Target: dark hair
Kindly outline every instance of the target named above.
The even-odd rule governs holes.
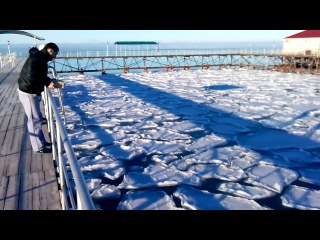
[[[53,50],[54,52],[58,52],[59,51],[59,47],[54,43],[50,42],[51,43],[47,43],[45,46],[45,49],[49,49],[49,48]]]

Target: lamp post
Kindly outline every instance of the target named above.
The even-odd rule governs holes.
[[[273,53],[274,55],[275,47],[275,42],[273,42]]]
[[[8,47],[8,54],[10,54],[10,41],[9,40],[7,41]]]

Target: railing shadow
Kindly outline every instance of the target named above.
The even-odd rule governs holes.
[[[108,78],[102,77],[98,78],[104,81],[108,84],[114,87],[118,88],[122,87],[122,91],[125,91],[130,94],[144,101],[154,105],[171,113],[177,115],[184,115],[176,108],[172,108],[169,104],[164,104],[160,101],[158,101],[158,97],[165,98],[172,102],[179,102],[183,105],[188,107],[190,113],[197,112],[201,109],[205,112],[209,112],[214,113],[221,115],[227,116],[234,119],[233,123],[234,122],[241,122],[242,125],[248,126],[254,131],[264,131],[275,128],[271,126],[263,125],[256,121],[242,118],[232,113],[216,108],[195,102],[161,90],[153,88],[149,86],[126,79],[123,77],[115,75],[108,75]],[[276,129],[280,134],[283,139],[291,139],[291,142],[301,143],[310,146],[303,150],[306,150],[320,147],[318,143],[306,137],[291,134],[284,130]],[[230,89],[235,88],[239,88],[238,86],[226,85],[218,85],[214,86],[205,87],[213,90]],[[209,133],[213,133],[219,136],[228,138],[228,134],[223,134],[216,132],[214,132],[208,128],[206,129]],[[198,124],[199,123],[193,119],[195,118],[189,118],[188,121]],[[294,147],[301,148],[301,146],[291,146]],[[137,91],[137,89],[144,89],[141,91]],[[240,145],[242,144],[238,143]]]

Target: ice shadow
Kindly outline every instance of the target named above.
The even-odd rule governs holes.
[[[206,86],[203,88],[206,90],[228,90],[240,88],[242,87],[232,85],[224,84],[220,84],[222,85],[218,85]]]
[[[295,135],[283,130],[274,128],[273,126],[269,126],[265,124],[262,124],[256,121],[240,117],[232,113],[187,99],[178,96],[152,87],[144,84],[129,80],[124,77],[110,74],[111,75],[97,77],[101,80],[116,88],[120,88],[130,94],[148,103],[152,104],[173,114],[180,116],[184,114],[181,109],[170,106],[169,102],[178,102],[187,107],[188,113],[199,113],[199,109],[211,113],[213,119],[216,116],[222,116],[227,117],[237,124],[238,122],[239,134],[243,135],[241,139],[244,139],[242,126],[246,126],[252,130],[248,138],[252,137],[252,132],[264,132],[257,137],[253,137],[251,143],[259,140],[264,141],[263,134],[267,132],[276,133],[276,137],[286,142],[283,148],[300,148],[307,151],[315,148],[319,148],[319,143],[314,141],[307,137]],[[210,89],[221,90],[228,90],[238,88],[238,86],[230,85],[219,85],[215,86],[209,86]],[[227,133],[214,132],[212,129],[207,129],[208,131],[225,138],[231,138]],[[195,124],[199,124],[196,118],[188,118],[187,120]],[[251,150],[258,150],[263,143],[259,143],[258,148],[252,147]],[[237,144],[244,147],[248,147],[247,145],[243,145],[240,140]],[[161,95],[161,99],[167,99],[166,103],[158,100]],[[271,142],[274,140],[270,139],[266,142]],[[268,136],[272,138],[272,133]],[[263,152],[267,149],[263,148]],[[274,143],[270,145],[274,145]]]

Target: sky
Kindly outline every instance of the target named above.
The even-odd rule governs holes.
[[[61,44],[70,43],[107,43],[105,42],[113,43],[117,41],[154,41],[162,43],[183,42],[194,42],[237,41],[283,41],[284,38],[303,31],[304,30],[22,30],[40,37],[45,38],[44,42],[49,41]],[[17,34],[2,34],[0,37],[0,44],[6,44],[8,40],[13,44],[29,44],[33,38]]]
[[[96,208],[103,210],[298,210],[320,210],[320,102],[319,75],[288,73],[266,70],[251,70],[239,69],[203,70],[175,71],[171,72],[159,71],[138,73],[95,75],[57,76],[66,83],[61,91],[65,114],[65,126]],[[52,90],[53,96],[57,97],[59,90]]]

